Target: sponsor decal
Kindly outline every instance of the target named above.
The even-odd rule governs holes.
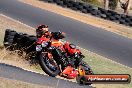
[[[130,83],[131,81],[131,76],[128,74],[96,74],[92,75],[87,75],[83,76],[86,78],[87,83],[114,83],[119,84],[126,83]]]

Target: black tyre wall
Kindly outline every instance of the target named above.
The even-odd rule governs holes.
[[[73,10],[78,11],[79,11],[86,14],[91,13],[91,15],[102,18],[108,20],[118,23],[129,26],[131,26],[132,18],[132,16],[124,15],[118,13],[112,10],[106,10],[102,8],[98,7],[96,7],[87,3],[79,2],[78,1],[76,2],[73,0],[42,0],[44,1],[57,3],[55,4],[65,7],[67,7]],[[120,21],[121,17],[124,21],[125,19],[125,23]]]
[[[4,43],[4,46],[7,47],[12,46],[14,43],[14,38],[17,33],[17,32],[10,29],[6,29],[3,43]]]

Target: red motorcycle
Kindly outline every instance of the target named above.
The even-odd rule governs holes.
[[[48,74],[49,76],[53,76],[54,77],[58,75],[62,75],[67,78],[73,78],[71,79],[77,78],[77,82],[83,84],[87,81],[86,80],[84,77],[84,75],[93,74],[92,70],[91,69],[88,64],[83,61],[84,56],[79,49],[77,49],[75,45],[67,42],[65,43],[60,41],[60,39],[63,39],[64,37],[63,33],[59,32],[52,32],[52,37],[48,38],[47,38],[43,36],[41,38],[37,39],[37,37],[32,35],[30,35],[23,33],[18,33],[15,31],[8,29],[5,31],[5,35],[4,40],[3,42],[5,47],[9,50],[18,50],[26,52],[27,55],[31,53],[31,55],[29,56],[33,56],[35,58],[39,59],[40,65],[44,72]],[[65,72],[64,67],[68,66],[68,71],[66,71]],[[65,75],[61,74],[64,73]],[[34,59],[32,57],[30,58]]]
[[[71,44],[67,42],[65,43],[60,41],[60,39],[63,39],[64,37],[62,33],[60,32],[56,32],[52,33],[52,38],[48,39],[44,38],[45,37],[40,38],[38,42],[37,41],[36,50],[39,54],[38,53],[39,57],[40,65],[44,72],[48,74],[50,76],[54,77],[61,74],[62,76],[62,72],[64,70],[64,67],[68,66],[69,70],[68,71],[64,71],[63,73],[66,73],[63,76],[64,77],[72,79],[77,78],[75,77],[79,76],[80,72],[80,70],[79,72],[80,67],[84,69],[86,74],[93,74],[92,70],[91,69],[87,64],[83,62],[84,55],[82,55],[81,51],[79,49],[78,50],[74,44]]]

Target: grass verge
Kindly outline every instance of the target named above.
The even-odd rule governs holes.
[[[94,72],[94,73],[101,74],[128,74],[132,75],[132,68],[131,68],[121,65],[106,58],[96,54],[89,51],[82,50],[83,54],[87,57],[84,60],[91,66]],[[43,73],[43,72],[39,66],[40,65],[35,65],[30,63],[23,57],[18,56],[18,55],[7,51],[3,49],[1,50],[0,51],[0,62],[8,64],[13,65],[30,70],[38,72]],[[25,32],[29,34],[35,34],[35,30],[32,30],[32,28],[18,22],[14,20],[9,18],[2,15],[0,15],[0,34],[1,36],[0,41],[1,39],[0,44],[2,44],[5,29],[8,28],[13,29],[19,32]],[[132,83],[129,84],[94,84],[92,85],[96,87],[97,88],[132,88]],[[1,83],[0,85],[2,85]]]

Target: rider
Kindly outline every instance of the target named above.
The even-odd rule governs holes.
[[[36,30],[36,35],[38,39],[38,40],[41,44],[42,39],[41,41],[42,38],[40,37],[43,37],[47,39],[47,38],[51,38],[51,37],[55,35],[53,34],[60,33],[58,32],[49,32],[48,27],[47,25],[42,25],[38,26],[38,28]],[[66,64],[70,62],[67,61],[62,61],[62,63],[64,66],[63,68],[65,68],[61,70],[63,70],[62,73],[63,75],[68,74],[72,76],[74,76],[76,74],[76,70],[75,72],[74,69],[68,64]],[[60,41],[56,39],[55,41]],[[55,34],[56,38],[57,36]],[[64,52],[66,52],[65,50]],[[64,49],[63,48],[63,50],[64,50]],[[64,64],[65,64],[66,65],[64,65]],[[72,72],[72,73],[71,74],[71,72]]]
[[[38,28],[36,30],[36,34],[37,38],[41,38],[43,36],[47,38],[52,36],[51,35],[51,34],[48,30],[48,26],[46,25],[42,25],[38,26]]]

